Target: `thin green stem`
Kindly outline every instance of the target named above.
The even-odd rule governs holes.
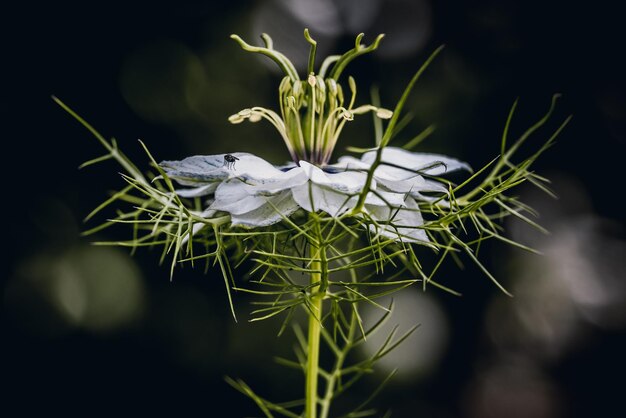
[[[327,286],[328,263],[325,252],[326,250],[322,242],[321,230],[317,222],[317,227],[313,229],[317,239],[310,241],[311,269],[313,271],[310,276],[311,292],[311,299],[309,309],[309,323],[307,347],[307,360],[305,380],[306,380],[305,395],[305,418],[317,418],[318,400],[319,362],[320,340],[322,327],[323,309],[323,302],[326,292]],[[312,217],[316,217],[316,214],[311,214]]]
[[[335,393],[335,385],[337,384],[337,380],[341,377],[341,371],[348,352],[354,339],[355,333],[357,326],[357,319],[356,306],[353,306],[352,314],[350,317],[350,323],[347,338],[348,342],[345,347],[336,354],[336,359],[332,374],[328,380],[324,397],[321,401],[321,407],[320,418],[328,418],[330,409],[331,402]]]
[[[308,350],[306,374],[306,411],[305,418],[317,418],[318,388],[319,366],[319,356],[322,310],[323,294],[317,293],[319,285],[311,289],[314,294],[311,299],[311,310],[309,313]],[[321,273],[311,273],[311,284],[315,283],[319,283]],[[312,263],[314,268],[319,268],[320,261],[316,261]]]

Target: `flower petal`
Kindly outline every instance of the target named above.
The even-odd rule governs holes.
[[[393,180],[388,178],[380,177],[375,174],[376,181],[387,190],[398,193],[417,193],[422,191],[437,192],[446,192],[447,188],[443,184],[433,181],[425,179],[419,175],[407,178],[408,179],[401,179]],[[378,169],[376,171],[378,174]]]
[[[234,177],[240,177],[244,179],[263,179],[272,177],[282,172],[268,162],[257,156],[246,153],[234,153],[230,154],[221,154],[205,156],[192,156],[179,161],[164,161],[159,164],[165,171],[169,177],[184,185],[198,185],[198,183],[217,182]],[[231,165],[227,166],[225,160],[225,155],[230,155],[236,158],[235,162]]]
[[[379,190],[373,192],[370,191],[367,196],[365,202],[366,205],[380,206],[384,206],[401,207],[405,205],[404,201],[406,193],[396,193]]]
[[[159,164],[167,174],[171,178],[183,185],[188,185],[192,186],[204,182],[213,182],[228,178],[229,173],[224,164],[224,153],[219,155],[199,156],[191,156],[179,161],[163,161]]]
[[[233,226],[256,227],[262,227],[274,224],[280,222],[283,218],[291,215],[299,208],[297,204],[294,200],[290,191],[286,190],[276,195],[264,198],[266,202],[255,209],[245,213],[237,214],[231,214],[231,221]]]
[[[200,197],[209,195],[215,192],[215,191],[219,183],[213,182],[214,183],[204,184],[198,187],[187,189],[181,189],[175,191],[180,196],[185,198]]]
[[[336,164],[331,165],[327,166],[332,168],[331,169],[344,171],[351,170],[363,170],[367,171],[371,167],[371,163],[366,163],[354,157],[350,156],[341,156]]]
[[[321,169],[305,161],[300,161],[300,166],[309,179],[314,183],[334,190],[338,192],[351,194],[358,193],[363,189],[367,177],[367,173],[352,171],[345,171],[334,173],[326,173]],[[374,188],[375,184],[371,186]]]
[[[311,182],[292,188],[292,192],[293,198],[298,205],[309,212],[320,210],[324,211],[335,218],[348,210],[353,208],[357,201],[357,197],[338,192],[330,188],[321,186]]]
[[[247,179],[243,185],[245,189],[249,194],[258,195],[271,195],[308,182],[308,178],[301,167],[294,166],[293,168],[285,172],[279,170],[274,176],[266,178]]]
[[[411,174],[415,175],[418,171],[427,174],[435,176],[460,169],[471,171],[471,167],[467,164],[456,159],[438,154],[426,153],[415,153],[396,147],[385,147],[382,153],[382,164],[391,164],[388,168],[395,172],[398,179],[401,179],[404,171],[406,176]],[[376,154],[375,150],[364,153],[361,159],[364,163],[373,164],[375,160]]]
[[[434,192],[447,193],[447,187],[439,182],[433,180],[427,179],[411,170],[407,170],[385,164],[381,164],[376,169],[374,176],[374,180],[386,191],[404,194],[410,193],[413,197],[429,201],[431,197],[422,195],[420,192]],[[373,159],[369,164],[350,156],[344,156],[339,158],[338,163],[327,167],[333,170],[358,170],[363,173],[370,169]],[[368,161],[371,158],[367,157]]]
[[[238,153],[231,155],[239,157],[239,162],[237,160],[230,171],[232,177],[239,177],[246,181],[252,180],[253,181],[259,181],[277,176],[279,176],[284,173],[265,160],[252,154]]]
[[[417,204],[413,198],[407,197],[405,200],[405,208],[392,208],[384,206],[365,205],[368,212],[373,219],[379,223],[378,227],[374,225],[369,226],[372,232],[385,237],[414,243],[423,242],[430,242],[424,229],[418,228],[424,224],[421,213]]]
[[[224,211],[234,215],[246,213],[254,210],[267,203],[267,198],[262,196],[257,196],[249,194],[245,187],[245,185],[240,179],[233,179],[220,183],[215,192],[215,201],[210,205],[209,209]]]

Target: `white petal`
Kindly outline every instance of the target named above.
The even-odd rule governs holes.
[[[300,165],[306,175],[313,183],[330,188],[339,192],[351,194],[358,193],[363,189],[367,177],[367,173],[352,171],[345,171],[334,173],[326,173],[321,169],[305,161],[300,161]],[[375,189],[375,185],[374,181],[371,187]]]
[[[285,172],[279,170],[274,176],[261,179],[260,178],[247,180],[244,184],[244,188],[249,194],[258,195],[271,195],[291,188],[306,183],[308,178],[301,167],[294,166],[293,168]]]
[[[263,196],[257,196],[249,194],[245,187],[245,184],[240,179],[231,179],[220,184],[215,192],[215,199],[209,208],[213,210],[218,210],[235,214],[240,214],[252,211],[267,203],[267,198]]]
[[[367,205],[382,206],[386,206],[401,207],[405,205],[404,201],[406,193],[395,193],[378,190],[375,192],[369,192],[366,198],[365,203]]]
[[[219,155],[199,156],[191,156],[179,161],[162,161],[159,165],[162,167],[169,177],[184,185],[196,185],[200,182],[211,182],[218,181],[222,179],[228,178],[229,174],[228,170],[224,167],[224,153]]]
[[[432,180],[428,179],[425,179],[425,183],[419,185],[421,186],[415,189],[419,191],[432,192],[438,192],[447,193],[449,190],[447,186],[437,181]]]
[[[421,176],[418,175],[404,179],[392,180],[388,178],[379,177],[375,174],[376,181],[382,186],[388,190],[398,193],[417,193],[421,191],[438,192],[446,192],[447,188],[443,184],[433,181],[425,179]],[[378,168],[375,172],[378,173]]]
[[[400,148],[392,147],[385,147],[382,153],[382,163],[392,164],[397,171],[399,179],[402,175],[401,172],[403,171],[400,167],[406,168],[408,172],[413,172],[413,174],[418,171],[431,175],[441,175],[445,173],[460,169],[471,170],[469,165],[456,159],[438,154],[424,153],[414,153]],[[364,163],[371,164],[375,161],[376,151],[370,151],[363,154],[361,159]]]
[[[276,195],[266,199],[266,203],[251,211],[240,214],[231,214],[231,221],[233,226],[258,227],[264,227],[281,221],[283,217],[287,217],[294,213],[299,208],[294,200],[290,191],[286,190]]]
[[[344,171],[349,170],[367,170],[371,167],[371,163],[368,164],[354,157],[350,156],[343,156],[339,158],[337,163],[329,166],[335,169]]]
[[[179,196],[187,198],[198,197],[206,196],[214,193],[219,183],[214,182],[214,183],[205,184],[201,186],[193,188],[187,189],[181,189],[175,191]]]
[[[287,171],[299,166],[295,162],[291,161],[288,161],[288,162],[282,165],[276,166],[276,168],[282,171]]]
[[[270,163],[261,158],[251,154],[243,153],[236,153],[231,155],[238,157],[240,159],[234,163],[233,168],[229,170],[231,177],[239,177],[246,181],[253,180],[259,181],[281,175],[283,172],[275,167]]]
[[[350,209],[354,207],[358,199],[356,196],[352,196],[342,193],[336,191],[326,187],[320,186],[312,182],[307,183],[293,188],[292,193],[294,199],[297,204],[304,209],[310,212],[321,210],[334,217],[338,216]]]
[[[207,208],[205,209],[198,215],[204,218],[209,218],[213,217],[216,211],[209,208]]]
[[[241,177],[244,179],[262,179],[274,176],[281,172],[268,162],[254,155],[246,153],[233,153],[229,155],[238,158],[232,165],[227,165],[224,158],[228,154],[221,154],[205,156],[192,156],[179,161],[164,161],[159,164],[170,177],[184,185],[197,185],[197,183],[222,181],[228,178],[237,177]]]
[[[423,197],[419,192],[437,192],[446,193],[448,189],[443,184],[439,182],[428,179],[409,170],[383,164],[378,166],[374,174],[374,180],[386,190],[393,192],[405,194],[410,193],[415,197]],[[369,164],[350,156],[344,156],[339,158],[338,163],[328,167],[337,170],[359,170],[362,172],[368,171],[373,161],[373,157]]]
[[[366,205],[366,208],[373,219],[380,223],[378,228],[374,225],[370,225],[370,230],[374,233],[390,238],[401,240],[405,242],[429,242],[428,236],[424,230],[418,227],[423,226],[423,219],[415,200],[409,197],[405,201],[406,208],[391,208],[384,206],[380,206]]]

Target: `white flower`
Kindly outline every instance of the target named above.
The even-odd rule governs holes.
[[[340,158],[337,163],[320,168],[305,161],[279,168],[252,154],[240,153],[188,157],[180,161],[165,161],[160,164],[169,177],[182,185],[192,187],[176,191],[181,197],[214,196],[207,209],[230,213],[232,225],[248,227],[263,227],[279,222],[301,208],[309,212],[322,211],[333,217],[338,217],[354,209],[367,181],[367,174],[375,160],[375,151],[363,153],[360,159],[347,156]],[[455,159],[437,154],[413,153],[399,148],[387,147],[383,149],[381,163],[375,170],[362,212],[358,216],[372,218],[379,226],[372,225],[372,231],[385,237],[400,239],[406,242],[428,242],[428,237],[422,227],[423,219],[416,201],[434,199],[422,192],[433,192],[446,193],[447,188],[441,183],[423,176],[437,176],[459,169],[470,169],[468,165]]]
[[[321,211],[335,218],[347,215],[360,217],[375,235],[411,242],[429,242],[417,201],[439,200],[439,205],[446,205],[447,186],[431,178],[457,169],[469,169],[468,165],[450,157],[434,154],[414,153],[401,149],[386,146],[402,108],[402,101],[394,111],[368,104],[355,107],[357,89],[354,78],[348,77],[348,88],[344,89],[338,81],[344,69],[355,58],[376,49],[383,35],[378,36],[370,46],[361,44],[363,33],[355,39],[355,47],[343,55],[325,58],[316,75],[314,71],[314,47],[309,57],[309,73],[301,80],[292,63],[283,55],[273,49],[271,39],[263,35],[265,46],[251,46],[237,36],[232,36],[245,50],[265,55],[273,59],[286,74],[279,86],[279,112],[257,106],[244,109],[228,118],[231,123],[267,121],[275,127],[294,161],[289,166],[277,167],[256,156],[246,153],[239,153],[189,157],[181,161],[163,161],[161,165],[169,177],[189,188],[176,191],[182,197],[210,197],[207,210],[229,213],[232,225],[254,228],[278,223],[300,209],[310,212]],[[386,133],[379,139],[383,150],[365,152],[360,159],[348,156],[340,158],[336,164],[328,164],[341,133],[346,123],[367,112],[373,112],[378,119],[390,119]],[[306,39],[314,45],[306,32]]]

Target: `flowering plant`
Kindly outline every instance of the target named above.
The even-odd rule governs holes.
[[[282,403],[266,400],[241,380],[227,379],[230,384],[256,402],[266,416],[329,417],[331,403],[415,330],[398,336],[395,329],[371,358],[355,361],[348,354],[381,328],[394,308],[380,304],[377,299],[418,283],[425,289],[430,285],[457,294],[434,278],[445,258],[465,252],[503,292],[508,293],[475,256],[482,242],[491,238],[529,249],[503,236],[502,218],[513,216],[539,227],[527,214],[533,211],[508,192],[512,188],[528,181],[546,191],[546,180],[530,170],[533,163],[552,143],[568,120],[563,123],[536,152],[516,163],[512,159],[527,139],[547,121],[553,111],[556,95],[546,115],[511,144],[507,136],[516,104],[511,108],[501,141],[501,154],[475,173],[468,164],[448,156],[410,151],[433,131],[429,128],[400,148],[389,145],[401,127],[400,118],[407,98],[417,81],[442,48],[437,49],[417,71],[393,111],[372,103],[356,106],[356,81],[348,76],[348,91],[340,82],[347,65],[357,57],[375,50],[384,36],[379,35],[371,45],[362,45],[362,34],[357,37],[354,48],[344,54],[326,58],[315,73],[316,43],[305,29],[304,35],[311,48],[307,73],[302,80],[292,63],[273,47],[271,37],[263,35],[264,46],[251,46],[236,35],[231,36],[244,50],[267,55],[286,73],[278,88],[279,112],[259,107],[246,108],[228,118],[234,124],[267,120],[277,129],[293,161],[278,167],[252,154],[231,150],[227,153],[157,162],[142,143],[155,171],[143,174],[119,149],[115,140],[107,140],[59,99],[55,101],[92,132],[108,152],[82,166],[113,159],[123,166],[126,186],[94,210],[87,219],[114,203],[119,204],[117,216],[86,232],[87,236],[116,224],[129,224],[134,232],[128,241],[106,243],[134,248],[162,246],[164,258],[171,257],[171,270],[180,263],[215,265],[221,270],[232,314],[236,318],[232,291],[248,292],[259,298],[251,322],[282,316],[279,335],[298,319],[293,315],[300,309],[306,314],[307,333],[294,326],[299,343],[295,359],[279,359],[281,364],[303,371],[304,379],[303,399]],[[351,149],[357,156],[342,156],[334,163],[330,163],[345,124],[367,111],[374,114],[375,143],[369,149]],[[365,302],[385,312],[375,324],[364,323],[359,312]],[[434,266],[425,267],[420,260],[422,251],[432,251],[440,258]],[[237,280],[233,271],[239,266],[252,266],[248,283]],[[370,416],[367,399],[344,416]],[[469,173],[460,184],[453,182],[448,175],[455,170]],[[324,345],[333,358],[329,364],[320,364],[320,350]]]

